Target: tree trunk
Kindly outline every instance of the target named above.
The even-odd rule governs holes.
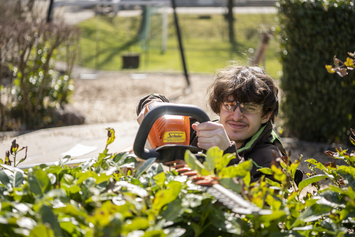
[[[227,18],[228,26],[229,38],[229,42],[232,44],[233,48],[236,44],[235,40],[234,25],[234,21],[233,10],[234,0],[228,0],[228,5],[227,3],[228,9]]]

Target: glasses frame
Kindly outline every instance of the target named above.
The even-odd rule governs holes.
[[[238,106],[239,107],[242,114],[254,114],[259,112],[262,111],[263,107],[264,104],[258,104],[250,102],[245,102],[245,103],[237,101],[225,101],[223,102],[222,103],[222,108],[227,111],[230,112],[235,112]],[[254,112],[251,112],[246,109],[245,108],[246,103],[248,106],[248,104],[257,105],[261,105],[261,109]],[[231,108],[231,105],[227,105],[227,103],[232,103],[235,102],[236,104],[232,110],[228,109],[226,109],[226,106],[230,106]],[[243,113],[243,107],[245,111]]]

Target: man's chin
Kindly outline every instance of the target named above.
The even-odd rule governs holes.
[[[246,140],[244,139],[246,135],[244,134],[246,133],[241,132],[237,132],[233,131],[232,133],[227,133],[229,138],[234,141],[237,141]]]

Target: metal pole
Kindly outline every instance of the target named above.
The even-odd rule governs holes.
[[[171,0],[172,8],[173,8],[174,18],[175,25],[178,39],[182,62],[184,70],[185,77],[187,82],[187,87],[190,87],[190,83],[189,78],[185,61],[184,52],[181,37],[178,21],[177,15],[176,13],[176,9],[175,0]]]
[[[48,23],[51,22],[52,18],[53,4],[54,0],[50,0],[49,8],[48,9],[46,22]]]

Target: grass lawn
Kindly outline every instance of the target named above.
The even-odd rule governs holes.
[[[80,62],[82,66],[104,70],[127,70],[122,68],[122,54],[129,52],[135,52],[140,53],[140,65],[138,69],[128,69],[134,72],[151,72],[155,71],[178,72],[183,71],[178,43],[172,13],[168,18],[168,38],[166,51],[162,53],[162,14],[154,14],[150,19],[149,29],[144,40],[134,44],[129,44],[138,32],[141,17],[116,17],[98,16],[78,24],[82,31],[80,47],[81,51]],[[201,19],[198,15],[178,14],[188,72],[203,73],[213,73],[217,69],[226,66],[230,60],[235,60],[244,65],[248,62],[251,55],[248,51],[251,47],[255,52],[260,40],[260,29],[277,28],[276,14],[240,14],[236,15],[235,29],[237,46],[234,50],[228,40],[228,27],[223,15],[210,15],[210,19]],[[278,72],[282,70],[278,55],[278,45],[275,39],[270,39],[264,64],[266,69],[274,78],[278,78]]]

